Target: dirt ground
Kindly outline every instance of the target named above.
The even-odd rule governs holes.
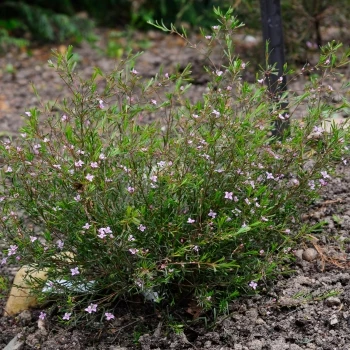
[[[0,348],[23,350],[35,349],[56,350],[64,349],[85,350],[169,349],[256,350],[298,350],[302,349],[333,350],[350,350],[350,344],[350,199],[350,168],[343,165],[338,168],[338,177],[331,180],[319,201],[305,214],[305,218],[310,224],[327,221],[323,231],[316,233],[313,241],[305,242],[295,253],[295,261],[290,268],[295,272],[283,275],[256,295],[236,300],[230,305],[230,314],[225,317],[220,317],[210,329],[205,329],[201,322],[194,323],[179,335],[164,328],[155,314],[151,305],[142,309],[130,309],[121,305],[115,320],[105,329],[102,324],[96,324],[94,331],[87,329],[65,329],[49,318],[44,322],[38,322],[39,310],[26,311],[15,317],[0,317]],[[50,57],[50,47],[41,47],[32,50],[31,54],[11,52],[0,58],[0,138],[16,135],[23,121],[22,117],[25,111],[39,103],[32,91],[31,83],[35,84],[43,101],[53,101],[66,95],[59,78],[53,70],[48,68],[47,61]],[[179,39],[173,36],[165,36],[156,32],[146,34],[148,48],[135,67],[143,76],[150,77],[156,73],[161,64],[170,72],[178,62],[184,66],[189,62],[194,62],[193,68],[195,81],[191,91],[191,98],[200,98],[206,88],[206,77],[201,67],[201,59],[196,52],[185,47]],[[95,65],[109,72],[116,62],[86,44],[74,50],[80,59],[78,67],[83,77],[90,76]],[[240,35],[237,39],[238,52],[248,61],[261,50],[259,38]],[[0,275],[12,278],[16,270],[0,265]],[[318,254],[316,259],[308,261],[307,248]],[[256,77],[248,68],[244,79],[251,81]],[[291,86],[299,90],[306,81],[298,80]],[[142,42],[144,34],[136,34],[135,42]],[[190,316],[179,310],[179,317],[188,320]],[[6,300],[0,297],[0,314]],[[101,31],[101,35],[106,37],[106,31]],[[58,50],[64,50],[65,46],[59,46]],[[346,73],[349,80],[349,69]]]

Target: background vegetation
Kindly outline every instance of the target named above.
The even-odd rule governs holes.
[[[5,1],[0,5],[0,49],[5,50],[10,46],[24,47],[31,42],[68,42],[76,44],[84,40],[93,40],[92,30],[94,25],[115,28],[149,30],[148,19],[163,20],[166,25],[173,23],[178,26],[183,24],[192,27],[209,27],[215,23],[212,10],[213,6],[220,6],[224,11],[232,5],[238,18],[245,23],[247,28],[254,30],[261,30],[259,1],[253,0],[160,0],[106,0],[97,2],[88,0],[67,0],[50,2],[43,0]],[[322,43],[321,26],[330,27],[337,27],[346,34],[346,24],[350,14],[350,7],[347,0],[315,0],[311,1],[303,0],[281,0],[282,12],[286,47],[289,60],[305,61],[307,50],[316,50]]]

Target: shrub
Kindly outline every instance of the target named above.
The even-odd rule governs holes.
[[[0,173],[3,183],[0,205],[3,213],[0,223],[8,249],[2,263],[29,264],[34,269],[47,269],[48,282],[39,281],[38,293],[46,285],[43,297],[56,300],[65,319],[89,321],[95,313],[111,319],[116,300],[132,301],[135,297],[155,300],[162,305],[177,306],[180,301],[194,302],[203,311],[211,309],[224,312],[230,300],[241,293],[252,293],[282,269],[294,241],[306,232],[301,220],[301,214],[326,184],[335,164],[346,160],[348,135],[346,127],[334,125],[327,132],[323,123],[337,109],[328,103],[333,88],[325,82],[334,75],[334,67],[346,64],[350,52],[339,58],[337,51],[341,45],[332,43],[325,47],[319,63],[315,68],[307,67],[302,71],[313,70],[319,72],[319,79],[314,75],[302,94],[286,93],[280,100],[287,102],[291,111],[305,103],[303,117],[298,120],[281,108],[284,103],[276,102],[262,82],[270,74],[274,74],[272,67],[267,67],[256,84],[248,84],[239,77],[247,64],[234,55],[231,39],[235,29],[241,26],[230,10],[226,13],[214,10],[220,21],[207,36],[203,33],[205,46],[190,43],[185,33],[178,33],[191,45],[198,48],[208,59],[207,71],[211,77],[207,92],[200,101],[192,101],[186,97],[191,88],[189,66],[182,72],[162,72],[146,82],[137,71],[137,54],[120,62],[114,71],[106,75],[97,68],[89,81],[82,81],[76,73],[71,46],[65,55],[55,52],[50,63],[71,91],[71,97],[55,107],[56,112],[50,107],[26,111],[27,123],[16,140],[4,140],[0,150],[5,163]],[[223,46],[224,62],[212,62],[210,56],[215,40]],[[284,132],[276,137],[271,133],[276,118],[285,123]],[[142,123],[149,116],[157,117],[152,123]],[[168,28],[155,24],[164,30],[177,33],[174,27]]]

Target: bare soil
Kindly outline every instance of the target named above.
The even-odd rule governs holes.
[[[203,320],[196,321],[179,334],[162,326],[161,319],[152,304],[131,308],[120,304],[115,320],[107,325],[96,323],[93,329],[62,328],[55,320],[55,306],[47,307],[48,319],[38,323],[39,310],[26,311],[15,317],[0,316],[0,348],[4,348],[17,335],[20,346],[16,349],[28,350],[33,349],[58,350],[63,349],[86,350],[99,349],[103,350],[156,349],[269,350],[298,350],[302,349],[333,350],[350,350],[350,254],[350,169],[346,166],[339,166],[338,177],[331,180],[320,199],[305,215],[305,219],[310,225],[324,221],[328,222],[323,229],[300,245],[300,249],[294,251],[295,259],[290,268],[290,272],[285,271],[273,284],[267,285],[257,294],[235,300],[230,306],[230,314],[213,321],[209,329],[204,327]],[[50,47],[40,47],[24,53],[10,52],[0,59],[0,138],[16,136],[23,122],[23,112],[39,103],[32,91],[31,83],[35,84],[43,101],[60,99],[68,94],[55,72],[47,67],[47,61],[50,57]],[[205,84],[207,80],[202,68],[201,59],[194,51],[184,47],[183,43],[173,36],[165,36],[151,31],[147,37],[150,46],[135,67],[144,76],[154,76],[161,64],[170,72],[177,63],[184,66],[189,62],[195,62],[193,67],[195,82],[191,89],[192,99],[200,98],[206,88]],[[86,44],[74,50],[80,57],[78,68],[83,77],[91,76],[93,66],[98,66],[107,71],[112,70],[116,61],[108,58]],[[243,35],[237,39],[238,52],[247,60],[260,50],[258,37],[255,44],[246,41]],[[0,275],[7,277],[11,280],[16,270],[0,265]],[[185,307],[177,312],[177,317],[185,323],[192,320]],[[319,254],[315,260],[307,262],[306,248],[311,248]],[[293,83],[293,88],[299,91],[305,82],[304,78]],[[245,79],[252,81],[256,76],[247,68]],[[145,40],[144,34],[135,34],[134,42]],[[5,297],[0,300],[0,314],[6,301]],[[101,31],[101,36],[106,36],[106,31]],[[64,50],[65,46],[59,46],[58,50]]]

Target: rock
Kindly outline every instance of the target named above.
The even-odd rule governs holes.
[[[314,260],[318,257],[318,252],[313,248],[308,248],[303,252],[302,257],[303,259],[309,262],[310,262]]]
[[[24,345],[24,341],[19,339],[19,335],[16,335],[6,346],[3,350],[20,350],[22,349]]]
[[[32,291],[36,284],[35,281],[38,280],[47,280],[47,274],[46,270],[38,270],[33,266],[25,265],[17,271],[4,311],[4,316],[10,316],[15,315],[25,310],[38,306],[37,298],[33,295]],[[74,253],[67,251],[58,254],[54,256],[58,261],[74,261]],[[27,282],[32,282],[31,285]]]
[[[304,251],[302,250],[304,249],[299,249],[294,251],[294,255],[299,259],[302,260],[302,256]]]
[[[331,296],[332,297],[327,298],[325,302],[326,302],[326,305],[331,307],[334,306],[339,306],[341,304],[341,300],[339,298]]]
[[[336,315],[332,315],[330,319],[329,320],[330,325],[333,326],[334,326],[339,322],[337,317]]]
[[[46,271],[32,271],[34,270],[32,266],[23,266],[16,274],[11,291],[4,310],[4,316],[10,316],[15,315],[21,312],[30,308],[38,305],[36,297],[31,294],[32,289],[28,282],[28,275],[35,279],[42,279],[46,280],[47,276]]]

